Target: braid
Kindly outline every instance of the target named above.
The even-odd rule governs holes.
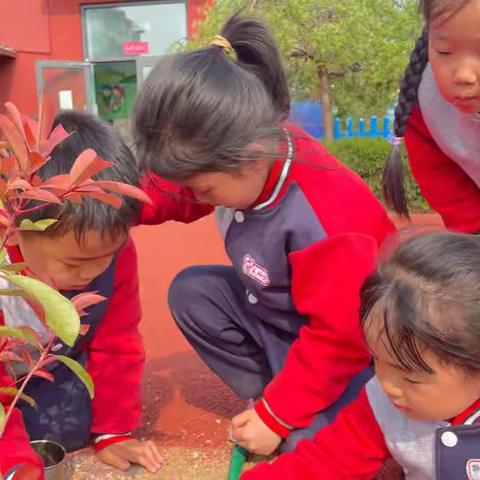
[[[404,186],[404,178],[399,139],[404,137],[406,131],[409,118],[418,98],[418,90],[422,77],[422,75],[428,63],[428,35],[425,29],[422,34],[418,39],[414,49],[411,54],[409,63],[400,84],[400,91],[397,105],[395,109],[394,132],[396,139],[393,143],[392,150],[384,168],[383,177],[383,190],[384,196],[387,206],[408,219],[409,215]]]
[[[428,36],[425,30],[417,40],[414,51],[411,54],[409,63],[406,69],[403,77],[400,83],[400,91],[397,105],[395,112],[394,132],[395,136],[404,137],[408,120],[410,116],[411,112],[417,101],[418,90],[422,77],[424,71],[428,63]]]

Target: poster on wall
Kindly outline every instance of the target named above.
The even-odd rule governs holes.
[[[103,64],[99,64],[95,66],[95,83],[96,97],[99,115],[104,119],[111,122],[122,119],[129,119],[137,91],[136,80],[136,66],[134,61],[127,62],[110,62]]]

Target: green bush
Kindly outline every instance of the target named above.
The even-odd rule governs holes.
[[[362,177],[376,195],[382,200],[382,173],[384,164],[391,148],[389,144],[385,139],[377,138],[355,138],[351,139],[345,138],[337,141],[329,142],[324,142],[325,147],[342,162]],[[421,211],[428,210],[429,208],[422,196],[418,187],[412,177],[409,168],[405,167],[405,186],[409,208],[412,211]],[[405,153],[403,158],[406,160]]]

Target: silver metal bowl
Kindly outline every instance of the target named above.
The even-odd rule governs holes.
[[[30,442],[32,447],[43,460],[45,468],[45,480],[64,480],[66,472],[66,451],[63,446],[55,442],[47,440],[38,440]]]

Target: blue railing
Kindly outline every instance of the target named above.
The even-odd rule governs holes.
[[[391,121],[389,117],[384,117],[380,126],[378,116],[371,116],[368,127],[367,122],[363,119],[360,119],[356,127],[352,118],[347,118],[345,122],[346,129],[342,131],[342,120],[338,118],[335,119],[334,124],[334,138],[335,140],[343,138],[379,138],[377,137],[388,138],[391,134]]]
[[[391,117],[385,116],[381,121],[375,116],[371,116],[368,122],[362,118],[356,122],[350,117],[345,120],[338,118],[334,119],[334,139],[337,140],[343,138],[388,138],[391,134]],[[322,111],[322,107],[320,103],[306,100],[307,101],[292,101],[291,108],[290,121],[296,123],[304,130],[317,139],[322,139],[324,136],[324,129]]]

